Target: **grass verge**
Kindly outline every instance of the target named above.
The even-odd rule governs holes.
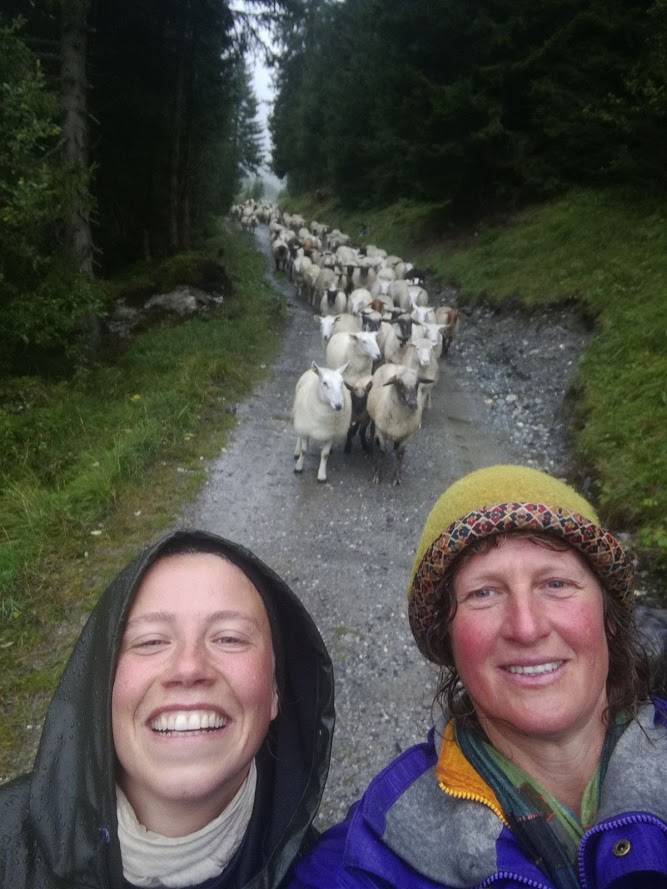
[[[82,623],[106,583],[124,563],[173,522],[184,502],[193,497],[206,480],[205,461],[218,453],[235,422],[233,407],[264,375],[278,347],[284,314],[282,304],[264,277],[265,263],[244,234],[228,234],[221,230],[210,242],[212,256],[223,250],[225,270],[233,287],[215,318],[152,329],[136,338],[115,366],[91,369],[69,382],[48,383],[30,377],[0,382],[0,715],[0,780],[30,765],[43,713]]]

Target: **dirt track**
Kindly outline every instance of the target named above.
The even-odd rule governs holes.
[[[303,477],[293,474],[294,437],[290,417],[295,382],[313,359],[323,363],[321,339],[311,308],[295,299],[291,284],[282,281],[291,317],[281,354],[273,367],[271,378],[238,408],[239,425],[224,452],[209,467],[209,481],[194,509],[183,520],[189,524],[202,527],[245,543],[287,580],[313,614],[335,662],[337,719],[332,767],[318,826],[338,820],[376,772],[405,747],[422,738],[430,724],[434,671],[417,653],[406,619],[406,587],[414,553],[425,517],[438,496],[453,480],[478,467],[522,458],[509,441],[489,433],[488,409],[480,392],[473,396],[462,384],[455,346],[433,394],[433,405],[416,437],[407,446],[401,487],[392,486],[390,472],[380,485],[370,485],[371,468],[357,444],[350,455],[334,449],[329,460],[328,481],[324,486],[316,481],[318,457],[314,450],[307,459]],[[256,236],[268,251],[267,229],[261,226]]]

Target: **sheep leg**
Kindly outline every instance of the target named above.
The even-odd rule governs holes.
[[[402,481],[401,476],[402,465],[405,449],[405,443],[394,442],[394,446],[396,461],[396,467],[393,482],[393,486],[400,486]]]
[[[376,443],[378,447],[374,465],[374,472],[372,480],[372,484],[379,484],[381,480],[382,472],[386,449],[386,444],[382,435],[376,431]]]
[[[300,473],[303,471],[305,459],[305,455],[307,451],[308,443],[308,439],[303,437],[298,437],[297,440],[294,458],[297,462],[295,463],[294,470],[295,473]]]
[[[368,427],[368,423],[362,423],[359,427],[359,436],[363,452],[368,455],[368,454],[372,453],[372,437],[370,444],[366,436],[366,434]]]
[[[323,483],[327,481],[327,477],[326,473],[327,467],[327,461],[334,441],[327,441],[322,447],[318,472],[317,481]]]
[[[344,453],[348,454],[351,452],[352,444],[353,439],[359,427],[359,423],[352,423],[348,429],[346,440],[344,448]],[[362,440],[362,448],[365,444]]]
[[[372,456],[375,442],[375,422],[371,419],[370,424],[370,433],[369,437],[367,441],[368,445],[368,449],[367,453]]]

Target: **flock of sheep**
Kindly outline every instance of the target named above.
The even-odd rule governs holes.
[[[313,363],[297,381],[292,416],[297,437],[294,472],[302,472],[310,441],[321,446],[318,481],[327,482],[327,459],[334,443],[345,440],[345,453],[350,451],[354,436],[358,433],[364,453],[373,455],[373,482],[380,482],[386,451],[392,443],[396,457],[393,484],[399,486],[405,446],[422,425],[423,411],[430,409],[432,389],[438,381],[440,360],[446,355],[459,323],[458,310],[448,306],[430,306],[423,274],[411,264],[371,244],[352,246],[350,236],[314,221],[309,226],[301,216],[284,213],[272,204],[251,202],[233,207],[232,214],[246,231],[253,232],[259,222],[268,226],[275,269],[286,273],[298,292],[318,313],[325,354],[324,364]]]

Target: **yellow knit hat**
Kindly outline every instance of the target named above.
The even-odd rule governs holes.
[[[495,534],[516,531],[534,531],[562,538],[585,556],[607,590],[629,607],[633,605],[634,571],[632,559],[617,539],[599,525],[599,519],[593,507],[571,487],[540,471],[523,466],[499,465],[475,471],[456,482],[443,493],[428,516],[412,569],[408,591],[410,624],[420,650],[427,658],[426,635],[436,615],[437,592],[445,573],[455,558],[472,542]]]

